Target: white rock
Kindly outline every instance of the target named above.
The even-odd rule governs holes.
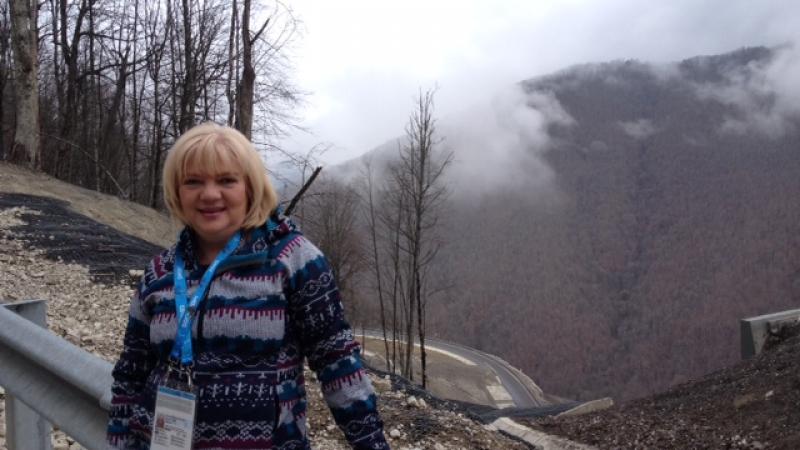
[[[768,399],[774,395],[774,390],[769,390],[765,395],[765,399]]]
[[[398,438],[401,436],[401,432],[398,429],[394,428],[392,429],[391,429],[389,433],[390,437],[394,438]]]

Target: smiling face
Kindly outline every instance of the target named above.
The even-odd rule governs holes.
[[[212,170],[190,161],[186,169],[185,174],[179,185],[178,194],[181,211],[187,225],[193,229],[198,238],[198,244],[201,251],[201,262],[208,263],[233,235],[242,228],[248,209],[248,191],[244,173],[235,162],[223,160],[222,164]]]
[[[248,230],[262,226],[277,206],[278,198],[269,180],[261,157],[247,138],[235,129],[207,122],[185,132],[172,146],[164,163],[162,182],[165,203],[175,221],[192,229],[197,240],[201,263],[209,263],[237,230]]]

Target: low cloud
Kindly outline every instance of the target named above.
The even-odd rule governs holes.
[[[454,160],[449,172],[449,179],[458,197],[464,195],[474,197],[490,191],[540,187],[552,181],[553,173],[542,158],[542,154],[552,144],[548,129],[554,125],[568,125],[575,122],[550,92],[527,92],[519,85],[501,92],[486,104],[479,105],[441,125],[441,132],[445,139],[443,147],[454,152]]]
[[[696,92],[701,99],[710,99],[733,107],[734,112],[728,116],[720,126],[719,131],[726,134],[742,135],[750,133],[756,133],[773,138],[779,138],[790,132],[795,131],[800,115],[800,86],[797,82],[800,77],[800,53],[795,46],[784,46],[774,54],[772,59],[766,63],[754,62],[726,73],[724,84],[701,84],[696,86]]]
[[[637,139],[644,139],[654,134],[658,131],[649,119],[638,119],[640,120],[632,121],[620,122],[619,125],[626,134],[632,138]]]

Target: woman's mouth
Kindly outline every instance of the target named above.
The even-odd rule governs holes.
[[[215,207],[211,208],[203,208],[197,209],[204,218],[211,219],[215,218],[222,214],[226,209],[223,207]]]

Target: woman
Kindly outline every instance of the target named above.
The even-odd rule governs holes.
[[[259,155],[241,132],[206,122],[181,135],[167,156],[163,174],[164,199],[172,216],[185,226],[176,244],[152,260],[132,300],[123,350],[113,372],[112,403],[108,432],[109,443],[115,448],[181,448],[179,444],[199,449],[309,449],[303,372],[304,357],[317,375],[333,416],[354,449],[388,449],[377,410],[375,394],[359,360],[360,348],[347,324],[330,267],[321,252],[286,218],[276,213],[277,199]],[[176,447],[163,446],[170,439]]]

